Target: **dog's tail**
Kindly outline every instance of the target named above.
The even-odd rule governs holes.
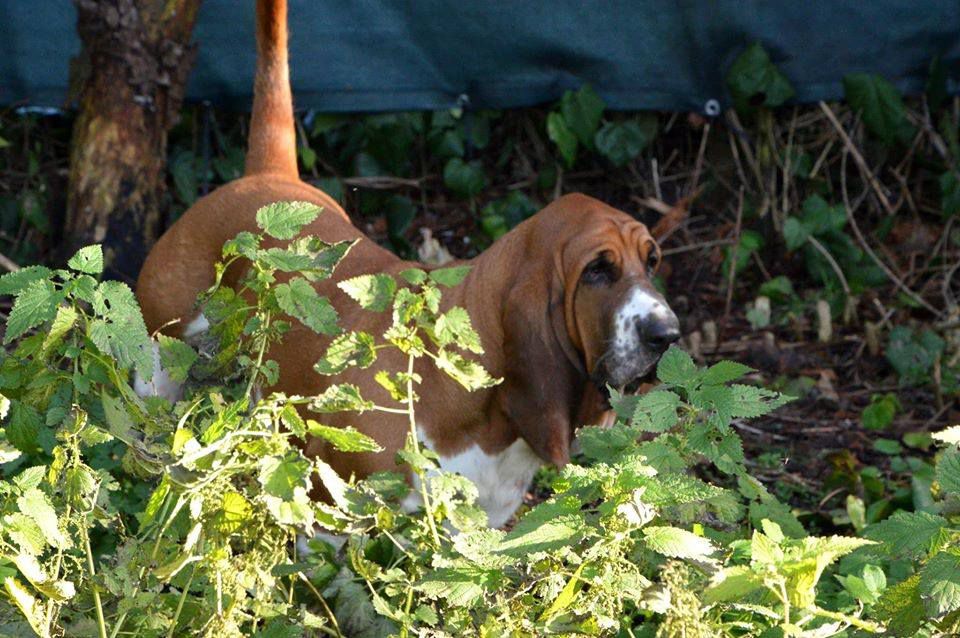
[[[253,107],[245,166],[245,174],[277,173],[296,177],[298,173],[292,97],[289,79],[287,43],[287,0],[257,0],[256,11],[256,25],[257,59]]]

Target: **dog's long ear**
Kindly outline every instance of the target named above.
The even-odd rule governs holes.
[[[568,463],[573,429],[572,421],[579,406],[582,382],[577,383],[576,353],[570,344],[562,341],[566,328],[564,319],[562,294],[557,294],[548,300],[545,308],[542,300],[543,290],[521,284],[511,291],[504,311],[504,351],[505,359],[504,382],[497,390],[499,408],[510,423],[540,457],[558,466]]]

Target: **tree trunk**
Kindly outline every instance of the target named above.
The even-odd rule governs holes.
[[[162,210],[167,206],[165,175],[167,133],[177,120],[196,47],[189,42],[200,0],[74,0],[78,11],[78,29],[83,47],[71,70],[71,85],[79,105],[71,145],[68,205],[63,247],[67,255],[77,248],[90,243],[103,243],[109,275],[134,279],[150,246],[157,237]]]

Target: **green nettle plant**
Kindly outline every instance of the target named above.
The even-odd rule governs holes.
[[[300,230],[321,212],[314,205],[282,202],[258,211],[259,233],[242,233],[225,245],[216,283],[199,301],[213,329],[198,347],[158,335],[159,356],[168,373],[186,389],[178,403],[136,396],[128,382],[131,370],[148,379],[153,372],[153,347],[131,291],[123,283],[97,281],[104,263],[98,246],[84,248],[59,271],[36,266],[0,277],[0,293],[16,296],[4,339],[11,349],[0,363],[0,408],[4,421],[0,491],[0,635],[81,636],[533,636],[550,635],[655,636],[776,636],[945,635],[957,629],[960,610],[960,451],[956,427],[944,433],[929,512],[902,512],[864,529],[864,537],[810,537],[794,513],[748,473],[736,423],[772,412],[789,398],[738,381],[750,368],[726,361],[701,369],[678,348],[668,351],[657,368],[661,386],[644,396],[611,396],[618,418],[612,428],[583,427],[578,458],[552,476],[550,497],[523,513],[509,530],[490,530],[469,480],[440,470],[437,457],[419,444],[415,433],[416,359],[425,358],[469,390],[498,383],[474,359],[482,347],[463,308],[441,309],[442,290],[463,280],[465,268],[359,276],[337,285],[369,312],[391,312],[392,321],[382,336],[340,329],[336,310],[311,284],[330,277],[352,245],[301,236]],[[269,350],[296,322],[333,339],[316,364],[317,374],[334,375],[351,366],[372,367],[387,347],[406,354],[407,368],[375,373],[394,401],[380,406],[351,384],[334,384],[317,397],[259,395],[278,378]],[[304,457],[294,440],[313,435],[348,453],[380,450],[376,442],[356,431],[323,426],[324,414],[372,410],[405,415],[409,431],[396,471],[347,482],[321,460]],[[319,480],[331,499],[316,503],[307,496]],[[221,285],[230,267],[244,269],[235,287]],[[266,238],[289,241],[284,247],[263,247]],[[310,539],[317,524],[334,536]]]

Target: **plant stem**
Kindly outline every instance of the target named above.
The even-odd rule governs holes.
[[[184,604],[197,569],[197,564],[194,563],[190,576],[187,581],[182,590],[179,598],[177,607],[168,632],[167,634],[167,638],[173,638],[180,614],[181,614]]]
[[[89,539],[86,527],[81,526],[84,545],[90,576],[90,583],[96,611],[98,628],[100,638],[107,638],[108,634],[106,628],[102,605],[97,585],[92,581],[95,574],[95,566]]]
[[[407,411],[411,442],[414,451],[418,455],[420,451],[415,417],[413,383],[414,357],[411,353],[408,358],[407,377],[406,383],[407,389]],[[436,525],[427,487],[427,475],[424,471],[419,477],[420,491],[428,524],[435,547],[440,547],[440,540]]]
[[[843,622],[868,632],[873,633],[881,633],[886,630],[882,625],[853,616],[849,616],[838,612],[831,611],[814,606],[811,610],[815,615],[837,621]]]
[[[250,396],[256,380],[257,375],[262,365],[268,340],[268,336],[265,332],[269,329],[272,317],[272,313],[267,313],[264,321],[263,332],[257,358],[256,365],[248,383],[245,393],[246,396]]]

